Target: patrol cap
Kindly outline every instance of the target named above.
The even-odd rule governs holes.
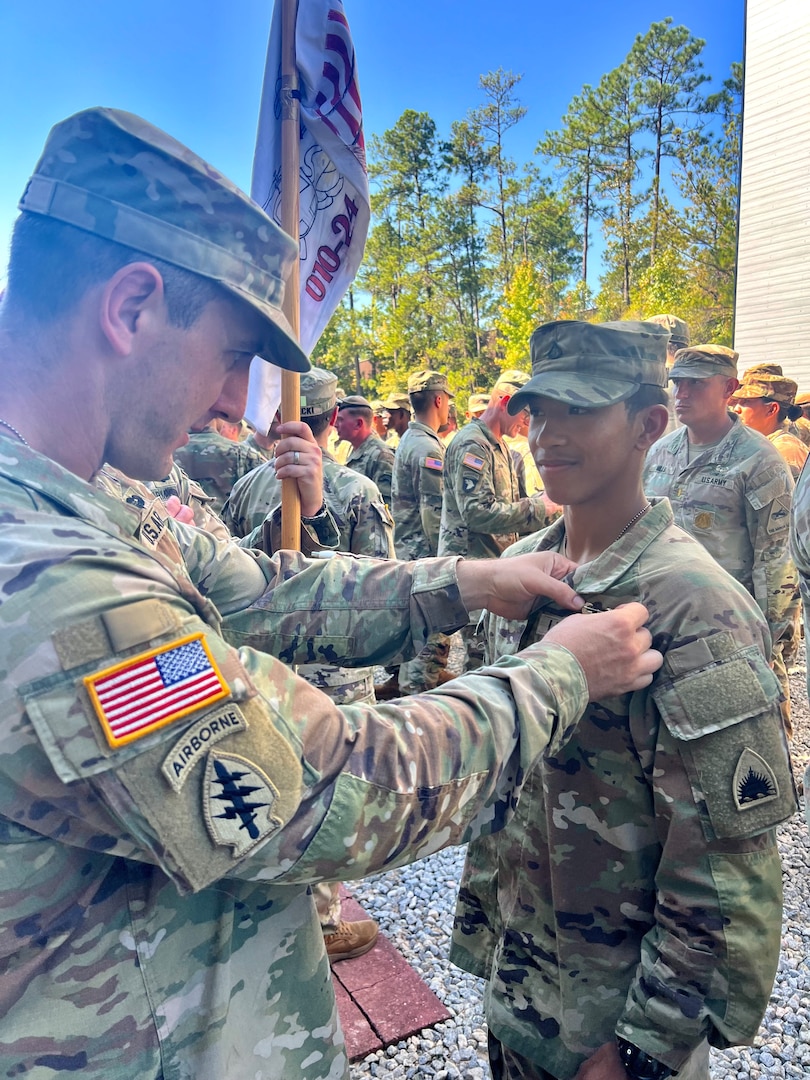
[[[307,372],[302,374],[300,378],[300,417],[308,417],[317,416],[331,411],[335,407],[336,401],[337,376],[319,367],[313,367]]]
[[[217,282],[232,295],[246,303],[264,319],[267,335],[256,352],[265,359],[289,370],[304,372],[311,366],[281,309],[287,276],[298,255],[297,245],[241,190],[176,140],[139,117],[119,110],[94,108],[76,114],[54,126],[18,206],[22,211],[58,220]]]
[[[430,369],[423,369],[411,374],[408,379],[407,388],[409,394],[427,390],[444,391],[451,399],[455,396],[449,389],[448,380],[445,374]]]
[[[473,415],[479,414],[486,410],[489,404],[490,394],[480,393],[470,395],[468,402],[468,412]]]
[[[743,376],[743,382],[750,377],[764,375],[771,375],[782,376],[783,372],[782,365],[775,363],[762,363],[747,369]]]
[[[493,392],[497,391],[502,393],[511,395],[521,388],[529,381],[530,377],[527,373],[514,369],[509,369],[500,373],[493,387]]]
[[[793,405],[798,387],[796,382],[786,377],[779,375],[757,374],[752,377],[747,371],[741,383],[734,393],[733,400],[739,400],[763,398],[788,406]]]
[[[532,378],[509,402],[508,411],[513,415],[529,404],[531,397],[540,395],[587,408],[597,408],[624,401],[646,384],[664,388],[667,382],[666,359],[667,331],[658,324],[650,322],[626,321],[595,324],[582,321],[556,321],[539,326],[531,336]]]
[[[411,412],[410,400],[407,394],[399,392],[390,393],[383,403],[383,407],[388,411],[402,409]]]
[[[363,408],[372,411],[371,403],[363,396],[358,394],[344,397],[337,400],[337,405],[339,410],[346,408]]]
[[[687,346],[690,340],[688,324],[683,320],[671,314],[657,314],[649,317],[646,321],[654,323],[663,327],[669,331],[671,345]]]
[[[717,375],[736,378],[739,355],[736,351],[720,345],[710,344],[701,344],[679,350],[675,355],[674,362],[669,373],[669,379],[684,378],[707,378]]]
[[[384,411],[384,405],[381,399],[373,399],[370,403],[372,410],[375,415],[380,415]]]
[[[810,405],[810,392],[804,392],[796,395],[794,403],[798,406],[804,407]]]

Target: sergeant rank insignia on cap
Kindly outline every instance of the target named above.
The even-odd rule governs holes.
[[[176,720],[228,696],[231,692],[209,651],[203,633],[197,633],[135,656],[83,679],[110,748],[118,747],[144,737]]]

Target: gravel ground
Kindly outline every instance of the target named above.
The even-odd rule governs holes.
[[[373,1054],[351,1067],[352,1080],[370,1077],[489,1080],[481,981],[451,966],[447,959],[457,883],[463,866],[464,849],[448,849],[406,868],[379,875],[351,885],[356,897],[409,962],[447,1007],[453,1019]],[[779,844],[783,862],[785,910],[779,966],[771,1001],[754,1047],[712,1053],[712,1080],[804,1079],[810,1076],[810,838],[803,816],[798,814],[779,829]],[[810,713],[806,696],[804,652],[800,669],[791,677],[794,726],[793,753],[797,776],[801,776],[810,756]]]

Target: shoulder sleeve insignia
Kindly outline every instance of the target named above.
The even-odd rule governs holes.
[[[738,810],[743,811],[754,806],[779,799],[779,786],[774,772],[765,760],[753,750],[746,747],[742,752],[736,766],[733,778],[733,798]]]
[[[239,858],[281,827],[282,819],[272,812],[280,794],[270,779],[254,764],[241,756],[210,751],[207,762],[204,786],[204,812],[209,834],[216,845],[231,846],[233,858]]]
[[[109,745],[114,748],[135,741],[189,714],[228,696],[230,690],[209,651],[203,633],[197,633],[135,656],[83,679],[84,683]]]
[[[480,457],[471,453],[466,453],[462,460],[462,464],[478,471],[482,470],[484,466],[484,460]]]
[[[443,463],[441,459],[434,457],[429,457],[429,456],[424,459],[424,467],[438,471],[443,471]]]

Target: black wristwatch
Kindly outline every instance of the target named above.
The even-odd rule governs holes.
[[[652,1057],[633,1044],[616,1035],[616,1043],[621,1060],[628,1077],[632,1080],[664,1080],[673,1075],[674,1070],[658,1060]]]

